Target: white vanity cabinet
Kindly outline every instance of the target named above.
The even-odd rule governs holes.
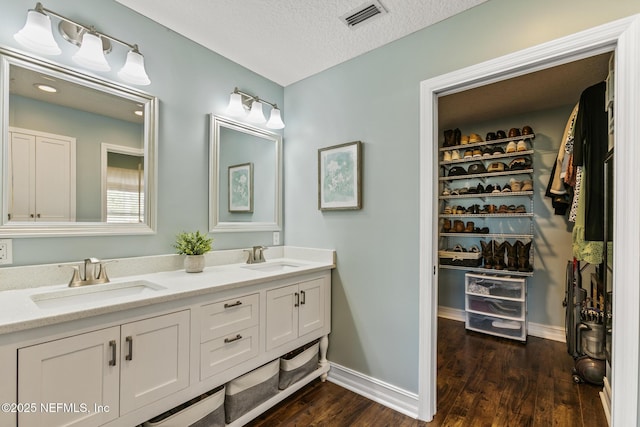
[[[266,304],[266,350],[268,351],[314,331],[323,328],[326,319],[325,310],[327,286],[322,278],[311,280],[267,291]]]
[[[189,310],[181,311],[43,343],[18,349],[18,402],[37,405],[33,411],[18,411],[18,425],[22,427],[37,426],[99,426],[133,410],[183,389],[189,385],[189,337],[190,315]]]
[[[201,310],[200,379],[205,379],[221,372],[226,369],[257,356],[259,351],[259,293],[255,293],[248,295],[244,295],[231,299],[202,306]]]

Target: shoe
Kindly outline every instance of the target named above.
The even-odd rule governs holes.
[[[483,187],[481,183],[479,183],[476,188],[478,194],[484,193],[485,192],[485,188]]]
[[[443,132],[444,134],[444,140],[443,147],[450,147],[455,145],[454,136],[454,132],[452,129],[448,129]]]
[[[532,135],[534,133],[532,127],[527,125],[522,128],[522,135]]]
[[[507,270],[512,271],[517,271],[518,265],[517,263],[518,251],[523,242],[518,240],[513,244],[505,241],[507,260]]]
[[[530,257],[531,241],[527,242],[529,243],[523,244],[518,248],[518,271],[527,272],[534,271],[529,261]]]
[[[452,160],[451,151],[445,151],[443,155],[443,161],[450,161]]]
[[[506,184],[502,189],[501,193],[511,192],[512,190],[510,184]]]
[[[499,244],[494,241],[493,254],[493,269],[501,270],[505,268],[505,251],[506,247],[505,242]]]
[[[501,188],[498,184],[492,192],[493,193],[501,193]]]
[[[487,269],[493,268],[493,240],[488,242],[480,241],[482,252],[482,256],[483,260],[484,268],[489,268]]]
[[[445,187],[442,192],[443,197],[444,196],[448,196],[451,195],[451,192],[449,188],[447,187]]]
[[[451,160],[458,160],[462,157],[460,157],[460,152],[457,150],[453,150],[451,153]]]
[[[499,130],[497,131],[496,132],[496,139],[498,140],[507,138],[507,136],[504,130]]]
[[[483,142],[483,140],[480,135],[476,133],[472,133],[469,137],[469,143],[474,143]]]
[[[511,141],[507,144],[506,149],[506,153],[512,153],[516,152],[517,148],[517,146],[515,142],[513,141]]]
[[[483,234],[488,234],[489,232],[489,228],[487,227],[483,227],[480,229],[480,233]]]
[[[512,178],[510,181],[511,190],[514,192],[518,192],[522,191],[522,183]]]
[[[492,155],[496,155],[505,154],[505,152],[503,148],[499,146],[495,146],[492,151]]]
[[[485,139],[488,143],[488,141],[492,141],[496,139],[496,133],[494,132],[488,132],[486,135]]]
[[[482,155],[482,150],[479,148],[477,148],[473,150],[473,157],[481,157]]]
[[[497,208],[496,205],[490,204],[489,205],[485,205],[486,209],[489,214],[493,214],[497,212]]]
[[[453,228],[453,232],[455,232],[459,233],[464,232],[465,228],[464,222],[460,220],[454,220]]]
[[[443,222],[443,232],[446,233],[450,232],[452,227],[451,220],[449,219],[444,219]]]
[[[515,209],[515,213],[526,213],[526,209],[524,205],[518,205]]]
[[[445,215],[449,215],[453,214],[453,208],[450,206],[448,205],[444,207],[443,214]]]
[[[482,151],[482,156],[484,157],[488,157],[492,155],[493,153],[493,151],[491,147],[485,147]]]
[[[474,231],[475,227],[475,225],[473,221],[468,221],[466,225],[466,227],[464,231],[468,233],[472,233]]]
[[[495,187],[491,184],[490,184],[485,187],[485,193],[493,193],[495,189]]]
[[[469,144],[469,137],[470,136],[465,135],[461,136],[460,144],[462,145],[466,145]]]
[[[521,191],[531,191],[533,190],[532,181],[533,180],[524,180],[522,186]]]
[[[520,130],[517,128],[512,128],[509,130],[508,137],[516,137],[521,136]]]
[[[497,213],[502,214],[508,213],[508,206],[506,205],[500,205],[500,206],[497,211]]]
[[[457,127],[454,131],[454,137],[453,135],[454,141],[454,145],[460,145],[461,143],[461,132]]]
[[[517,142],[517,152],[527,151],[528,150],[527,143],[524,141],[526,140],[521,140]]]
[[[473,156],[473,150],[466,150],[464,153],[464,157],[465,159],[468,158],[472,158]]]

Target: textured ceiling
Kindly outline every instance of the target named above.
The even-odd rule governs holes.
[[[367,0],[187,0],[115,0],[120,3],[243,66],[283,86],[288,85],[374,49],[482,3],[488,0],[380,0],[381,5],[389,12],[352,29],[347,26],[338,18],[361,5]]]

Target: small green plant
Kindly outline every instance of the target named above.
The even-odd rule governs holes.
[[[203,234],[198,231],[194,232],[185,232],[179,233],[176,237],[176,243],[173,245],[176,249],[178,254],[195,255],[201,255],[211,250],[212,246],[213,238],[209,238],[206,234]]]

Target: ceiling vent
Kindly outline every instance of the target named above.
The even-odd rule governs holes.
[[[369,1],[350,11],[340,17],[341,20],[350,28],[355,28],[361,26],[363,23],[368,22],[387,13],[383,6],[376,0],[372,1]]]

